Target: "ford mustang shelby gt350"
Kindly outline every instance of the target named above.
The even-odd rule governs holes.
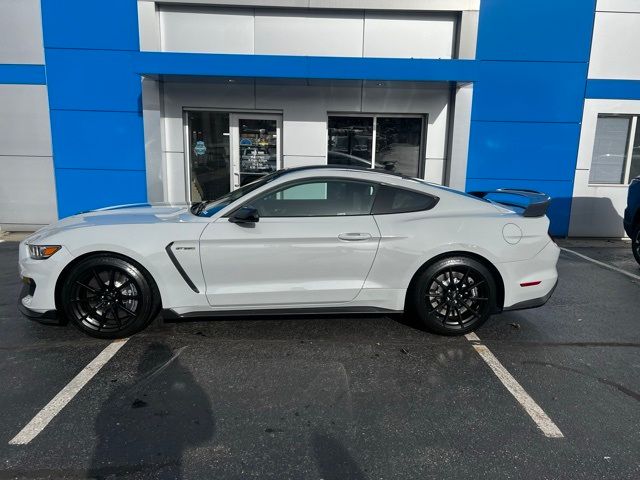
[[[158,314],[175,317],[265,313],[342,312],[403,312],[413,315],[428,330],[442,334],[464,334],[480,326],[492,314],[506,310],[536,307],[545,303],[556,286],[559,249],[549,237],[546,213],[549,197],[536,191],[504,190],[468,194],[415,179],[369,169],[330,167],[304,167],[277,171],[214,200],[191,205],[140,205],[106,208],[68,217],[29,236],[20,245],[19,264],[24,286],[18,306],[29,317],[69,322],[90,335],[105,338],[126,337],[145,328]]]

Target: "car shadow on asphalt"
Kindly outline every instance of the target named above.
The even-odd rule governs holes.
[[[96,479],[117,478],[124,476],[152,476],[156,478],[182,478],[182,457],[185,449],[207,443],[215,435],[215,421],[209,399],[206,393],[198,384],[191,373],[180,361],[181,349],[173,351],[163,342],[150,343],[141,357],[133,382],[115,389],[101,407],[95,421],[96,446],[87,477]]]
[[[319,473],[321,478],[325,480],[365,480],[367,477],[344,446],[332,435],[315,432],[312,437],[312,447],[315,455]]]

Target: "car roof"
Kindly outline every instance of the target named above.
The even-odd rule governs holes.
[[[286,175],[308,171],[312,171],[316,170],[321,171],[326,171],[337,170],[342,172],[351,171],[358,173],[367,173],[378,174],[408,180],[415,180],[414,178],[400,173],[378,168],[373,168],[345,165],[310,165],[306,166],[287,168],[279,171],[277,177],[281,177]]]

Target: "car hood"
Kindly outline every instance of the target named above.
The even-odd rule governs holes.
[[[189,213],[189,204],[178,204],[158,203],[156,204],[135,204],[114,206],[80,213],[63,219],[40,229],[26,239],[27,243],[34,243],[43,238],[55,235],[63,231],[101,225],[146,224],[155,224],[165,222],[180,222],[190,217],[197,218]]]

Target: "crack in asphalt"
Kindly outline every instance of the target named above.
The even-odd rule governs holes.
[[[637,401],[640,401],[640,393],[634,391],[616,382],[573,368],[548,362],[530,360],[520,362],[524,365],[533,365],[549,367],[574,373],[593,379],[605,385],[613,387],[622,393]]]

